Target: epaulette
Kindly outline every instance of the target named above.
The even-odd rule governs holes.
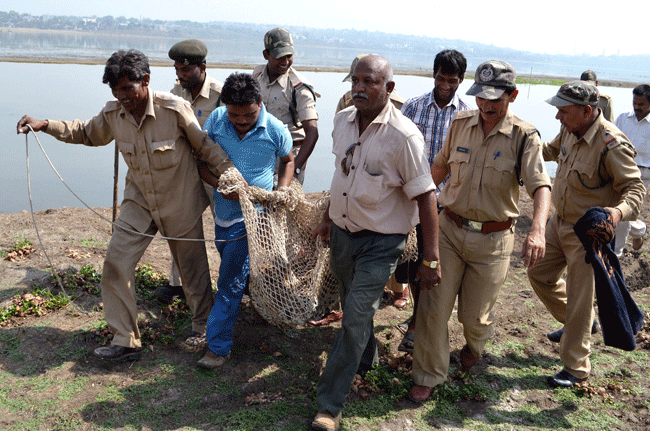
[[[213,80],[210,83],[210,90],[212,90],[221,93],[222,91],[223,84],[220,83],[220,82]]]
[[[181,107],[186,103],[189,107],[189,102],[182,98],[171,93],[154,91],[153,94],[153,103],[165,108],[180,111]]]
[[[121,103],[116,100],[111,100],[113,101],[108,101],[105,105],[103,109],[106,112],[110,112],[121,109]]]
[[[466,110],[462,111],[457,111],[454,118],[457,120],[459,119],[473,117],[475,114],[475,110]]]
[[[289,80],[294,90],[301,86],[305,87],[311,92],[315,99],[318,97],[322,97],[314,89],[313,85],[302,75],[291,67],[288,72],[289,76]]]

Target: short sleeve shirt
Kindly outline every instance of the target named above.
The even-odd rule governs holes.
[[[592,206],[615,207],[621,211],[623,220],[634,220],[638,214],[645,190],[638,167],[634,161],[635,151],[628,143],[627,137],[613,124],[605,120],[601,113],[580,140],[563,126],[553,141],[544,144],[544,159],[558,162],[555,180],[552,191],[552,201],[560,218],[570,223],[575,223]]]
[[[385,107],[360,136],[358,126],[357,109],[351,106],[335,116],[333,135],[333,153],[336,157],[334,174],[330,191],[330,216],[335,225],[353,232],[367,230],[384,234],[406,234],[418,221],[416,197],[426,192],[435,190],[425,155],[423,138],[416,126],[409,120],[390,102]],[[349,171],[346,176],[341,165],[350,146],[354,144],[354,151],[349,159]]]
[[[222,88],[222,83],[212,78],[207,73],[204,82],[199,93],[195,99],[192,99],[192,94],[190,90],[185,89],[177,82],[171,91],[171,93],[180,97],[191,103],[193,111],[201,127],[203,127],[207,119],[213,111],[217,108]]]
[[[302,76],[292,68],[286,73],[282,75],[272,82],[269,81],[268,69],[267,65],[260,65],[254,69],[253,74],[260,84],[262,95],[262,100],[266,106],[267,112],[276,117],[289,128],[293,140],[301,140],[305,138],[305,133],[303,127],[297,127],[294,123],[290,108],[292,105],[293,94],[295,90],[297,117],[295,121],[300,122],[307,120],[318,120],[318,115],[316,109],[316,102],[312,93],[303,83],[309,84]]]
[[[235,166],[250,186],[255,186],[268,190],[272,190],[273,184],[273,176],[276,158],[282,158],[288,155],[292,147],[292,141],[286,126],[273,117],[267,114],[263,104],[257,122],[253,129],[240,139],[229,118],[225,107],[221,107],[215,110],[205,123],[205,128],[210,138],[219,143]],[[215,192],[215,222],[226,222],[242,218],[241,206],[239,202],[224,199],[220,193]]]
[[[521,167],[521,177],[528,193],[532,196],[539,187],[551,185],[542,156],[542,149],[538,134],[533,126],[517,117],[509,109],[504,117],[487,136],[484,136],[478,110],[458,111],[450,127],[446,140],[441,150],[435,157],[433,163],[441,167],[450,173],[449,180],[440,193],[439,200],[440,204],[467,219],[480,222],[497,221],[504,221],[518,216],[519,186],[516,170],[519,150],[523,143]]]
[[[637,152],[635,160],[638,166],[650,168],[650,114],[639,121],[636,117],[634,111],[622,114],[616,119],[615,125],[630,139]]]

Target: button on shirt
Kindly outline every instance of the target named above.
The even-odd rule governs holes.
[[[557,161],[558,165],[552,192],[552,201],[559,217],[569,223],[575,223],[592,206],[615,207],[621,211],[623,220],[634,220],[637,216],[646,190],[640,178],[640,172],[634,160],[636,153],[630,146],[623,144],[629,141],[622,132],[600,114],[582,138],[578,138],[564,127],[553,141],[544,144],[543,154],[546,161]],[[607,149],[606,157],[601,161],[602,155]]]
[[[276,159],[286,157],[292,149],[292,142],[291,137],[285,125],[275,118],[267,113],[263,104],[257,122],[253,129],[240,139],[232,123],[228,117],[226,107],[221,107],[215,110],[206,122],[204,127],[210,137],[222,147],[249,185],[269,190],[273,189],[273,176]],[[227,227],[243,219],[241,208],[239,201],[226,200],[222,195],[215,190],[214,196],[215,206],[215,223],[220,226]]]
[[[445,106],[441,109],[435,101],[433,90],[423,95],[409,99],[404,104],[401,110],[403,114],[414,122],[423,135],[425,143],[425,147],[427,158],[431,165],[435,156],[441,149],[448,132],[452,120],[457,111],[463,111],[472,109],[455,94],[452,100]]]
[[[539,187],[551,185],[542,157],[542,149],[539,137],[533,126],[515,116],[509,109],[505,116],[485,138],[482,128],[479,110],[458,112],[449,129],[447,138],[441,150],[435,157],[433,162],[451,173],[448,182],[439,195],[440,204],[461,216],[470,220],[482,222],[495,221],[499,222],[518,217],[519,186],[515,168],[517,163],[519,147],[524,143],[521,166],[521,177],[528,193],[531,197]]]
[[[136,123],[134,117],[116,101],[109,101],[98,115],[86,121],[50,121],[46,132],[63,142],[95,146],[106,145],[114,140],[128,167],[124,192],[124,202],[131,201],[137,205],[123,205],[120,215],[121,219],[140,232],[144,232],[153,220],[163,236],[180,237],[194,227],[208,203],[197,169],[194,156],[216,167],[220,173],[233,166],[220,146],[214,143],[199,126],[188,102],[169,93],[148,90],[147,106],[140,125]]]
[[[191,90],[185,89],[177,82],[171,91],[171,93],[184,99],[190,103],[193,111],[202,129],[207,119],[210,115],[217,107],[222,88],[222,83],[213,79],[207,74],[198,96],[193,100]]]
[[[638,166],[650,168],[650,114],[639,121],[636,117],[634,111],[622,114],[616,119],[615,124],[629,139],[634,146],[637,152],[635,160]]]
[[[360,136],[356,107],[347,108],[335,116],[333,135],[333,153],[336,157],[334,174],[331,186],[330,217],[336,225],[352,232],[366,230],[386,234],[407,234],[418,221],[416,197],[424,193],[435,189],[425,155],[422,135],[414,124],[400,113],[390,102],[384,108]],[[341,165],[346,156],[346,149],[357,142],[349,167],[349,172],[346,176]]]
[[[316,109],[316,103],[313,95],[310,90],[299,84],[304,79],[292,68],[286,73],[280,76],[272,82],[269,81],[268,69],[268,65],[259,65],[254,69],[253,74],[260,84],[263,102],[266,106],[267,112],[275,117],[288,126],[290,132],[293,140],[301,140],[305,138],[305,133],[303,127],[297,128],[293,122],[290,109],[292,102],[294,87],[295,85],[296,97],[297,121],[314,120],[318,120],[318,115]],[[289,78],[290,73],[301,79],[298,82],[292,83]]]

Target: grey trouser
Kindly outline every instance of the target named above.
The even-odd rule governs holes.
[[[387,235],[369,231],[358,233],[351,233],[332,224],[330,239],[330,268],[341,289],[341,302],[343,309],[342,327],[328,356],[327,362],[318,383],[316,399],[318,412],[328,412],[335,416],[341,411],[345,400],[350,391],[352,381],[360,364],[371,365],[377,363],[377,353],[376,340],[373,333],[373,318],[380,304],[384,286],[395,269],[399,258],[405,248],[407,235],[397,234]]]

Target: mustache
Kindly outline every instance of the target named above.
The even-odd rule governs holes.
[[[352,94],[352,98],[362,98],[368,100],[368,96],[366,94],[362,93],[359,93],[357,92]]]

